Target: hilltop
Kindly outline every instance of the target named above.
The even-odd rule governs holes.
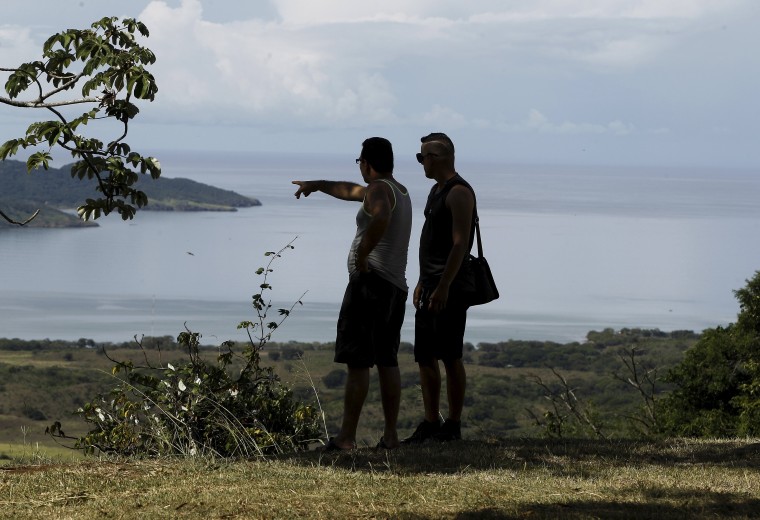
[[[45,170],[33,170],[27,174],[25,162],[12,160],[0,161],[0,209],[11,218],[23,221],[39,208],[40,215],[27,226],[32,227],[72,227],[98,224],[82,221],[74,215],[62,210],[72,210],[95,192],[96,180],[72,180],[70,173],[71,165]],[[142,211],[237,211],[235,209],[262,205],[257,199],[246,197],[234,192],[183,178],[161,178],[154,180],[147,176],[138,181],[138,187],[148,195],[149,203]],[[0,228],[10,226],[5,220],[0,219]]]
[[[464,441],[423,445],[390,451],[365,448],[338,454],[300,453],[285,456],[232,461],[208,457],[147,460],[96,460],[52,464],[41,459],[2,469],[2,481],[8,491],[0,501],[0,516],[7,518],[284,518],[528,519],[716,519],[755,519],[760,506],[760,461],[757,439],[695,441],[677,438],[662,442],[517,439],[497,441]]]

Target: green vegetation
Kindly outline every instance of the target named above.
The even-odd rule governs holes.
[[[667,432],[676,435],[701,436],[760,436],[760,270],[743,288],[734,292],[741,306],[737,322],[728,326],[707,330],[694,348],[688,351],[683,361],[669,373],[668,379],[676,389],[664,399],[663,408],[667,421]]]
[[[638,435],[625,417],[640,414],[642,402],[636,390],[613,376],[626,370],[620,357],[633,345],[640,350],[641,362],[656,364],[664,371],[678,363],[687,349],[700,337],[690,332],[666,332],[632,329],[617,332],[610,330],[588,333],[596,342],[564,344],[514,341],[470,347],[465,359],[469,380],[464,432],[465,438],[520,438],[544,435],[544,429],[538,425],[529,410],[540,417],[552,407],[535,378],[556,383],[549,366],[561,372],[573,386],[579,399],[592,403],[609,430],[625,426],[617,436]],[[187,358],[182,348],[172,337],[143,338],[144,353],[136,343],[100,344],[83,339],[76,342],[0,340],[0,411],[8,421],[0,434],[0,439],[18,441],[20,425],[28,425],[35,441],[50,446],[52,440],[41,435],[45,427],[55,421],[61,422],[67,435],[82,434],[86,425],[71,415],[76,409],[113,386],[112,363],[103,353],[103,347],[111,358],[145,364],[180,366]],[[296,398],[323,410],[328,431],[337,431],[342,409],[343,388],[341,376],[346,370],[333,363],[333,343],[269,342],[260,352],[262,366],[271,366],[284,383],[292,388]],[[402,434],[411,432],[421,418],[422,408],[417,370],[409,344],[403,344],[400,356],[402,403],[399,424]],[[382,429],[382,415],[377,385],[373,385],[360,424],[360,444],[374,446]],[[24,414],[23,399],[34,405],[46,419],[34,421]],[[208,345],[199,349],[200,356],[213,363],[221,351]],[[242,366],[233,358],[232,373]],[[316,404],[315,388],[320,398]],[[241,350],[246,345],[234,345]]]

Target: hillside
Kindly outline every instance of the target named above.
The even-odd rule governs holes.
[[[512,341],[468,347],[464,358],[468,379],[463,434],[465,438],[515,438],[540,436],[543,430],[536,425],[531,413],[541,417],[551,406],[538,380],[555,388],[558,382],[551,369],[559,371],[573,387],[576,395],[585,403],[592,403],[600,425],[610,434],[637,436],[623,418],[639,413],[642,403],[637,391],[612,375],[626,373],[620,357],[636,347],[639,365],[659,368],[661,375],[681,360],[685,351],[700,337],[688,331],[666,333],[659,331],[633,329],[615,332],[611,330],[589,333],[587,342],[563,344],[531,341]],[[28,439],[46,446],[53,442],[42,435],[46,426],[59,419],[70,432],[81,432],[85,428],[71,413],[114,383],[109,371],[113,365],[102,353],[103,346],[114,359],[143,360],[143,354],[134,343],[100,344],[85,339],[75,342],[1,339],[0,348],[0,442],[17,440],[22,427],[26,428]],[[333,345],[329,343],[290,343],[271,343],[263,350],[262,363],[273,368],[303,401],[314,402],[316,390],[330,432],[337,432],[341,418],[345,367],[333,363]],[[418,374],[410,344],[405,343],[399,355],[402,389],[399,429],[402,436],[411,433],[421,419],[422,407]],[[376,371],[372,371],[371,386],[358,431],[360,443],[373,446],[382,428],[382,415]],[[188,358],[171,337],[145,338],[143,342],[155,363],[180,365]],[[218,349],[210,347],[203,350],[209,360],[215,359]],[[581,431],[568,432],[575,435],[589,434]],[[661,393],[666,387],[661,384],[658,389]]]
[[[41,210],[40,215],[30,223],[29,227],[66,227],[84,225],[76,216],[59,210],[73,209],[95,193],[96,180],[72,180],[70,173],[70,165],[27,173],[25,163],[12,160],[0,161],[0,209],[14,220],[25,220],[37,209]],[[258,200],[246,197],[229,190],[225,190],[187,179],[160,178],[155,180],[143,175],[136,186],[148,195],[149,203],[143,210],[164,211],[234,211],[238,208],[261,205]],[[4,220],[0,219],[0,227],[9,226]]]
[[[760,444],[757,439],[676,439],[645,440],[616,435],[605,440],[579,438],[578,432],[559,439],[542,438],[524,408],[546,409],[546,397],[532,379],[552,376],[549,367],[561,371],[581,399],[593,399],[604,423],[638,406],[612,374],[621,371],[620,357],[635,349],[641,364],[667,369],[700,337],[689,331],[664,332],[644,329],[590,331],[584,343],[513,341],[468,346],[465,359],[469,380],[465,440],[451,443],[429,443],[387,451],[374,448],[381,430],[376,380],[362,416],[359,449],[327,454],[316,451],[227,461],[210,455],[152,460],[86,458],[78,451],[64,451],[41,433],[55,419],[61,419],[69,434],[79,435],[83,427],[69,413],[115,382],[102,348],[115,358],[162,364],[179,364],[188,358],[171,337],[143,338],[144,353],[131,344],[100,344],[84,338],[76,342],[0,339],[0,484],[13,492],[0,500],[0,517],[27,518],[53,517],[324,518],[754,518],[760,505]],[[336,432],[342,400],[342,370],[332,362],[332,344],[287,343],[266,345],[264,360],[305,399],[313,399],[316,391],[325,414],[325,435]],[[408,433],[421,414],[418,380],[408,344],[404,344],[400,358],[403,386],[401,433]],[[212,347],[202,349],[205,358],[213,359],[220,351]]]

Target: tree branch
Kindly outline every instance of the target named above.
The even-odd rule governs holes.
[[[40,210],[38,209],[28,218],[24,222],[19,222],[14,220],[8,216],[0,209],[0,216],[9,223],[14,225],[23,226],[27,224],[33,220],[39,214]]]
[[[99,103],[100,99],[96,97],[83,98],[70,100],[66,100],[55,102],[27,101],[19,101],[0,96],[0,103],[21,108],[47,108],[89,103]],[[42,99],[43,99],[48,96],[43,96]]]

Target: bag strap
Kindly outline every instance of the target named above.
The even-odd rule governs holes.
[[[483,258],[483,250],[480,231],[479,226],[479,218],[477,210],[477,199],[473,188],[469,184],[465,184],[461,182],[457,182],[450,185],[446,187],[447,193],[454,185],[461,184],[465,186],[472,192],[473,198],[475,202],[473,210],[474,224],[477,242],[478,258]],[[436,186],[434,185],[431,189],[430,196],[434,193]]]
[[[479,218],[477,214],[477,208],[475,211],[475,227],[477,243],[478,254],[478,258],[483,258],[483,250],[482,246],[480,230],[479,225]]]

